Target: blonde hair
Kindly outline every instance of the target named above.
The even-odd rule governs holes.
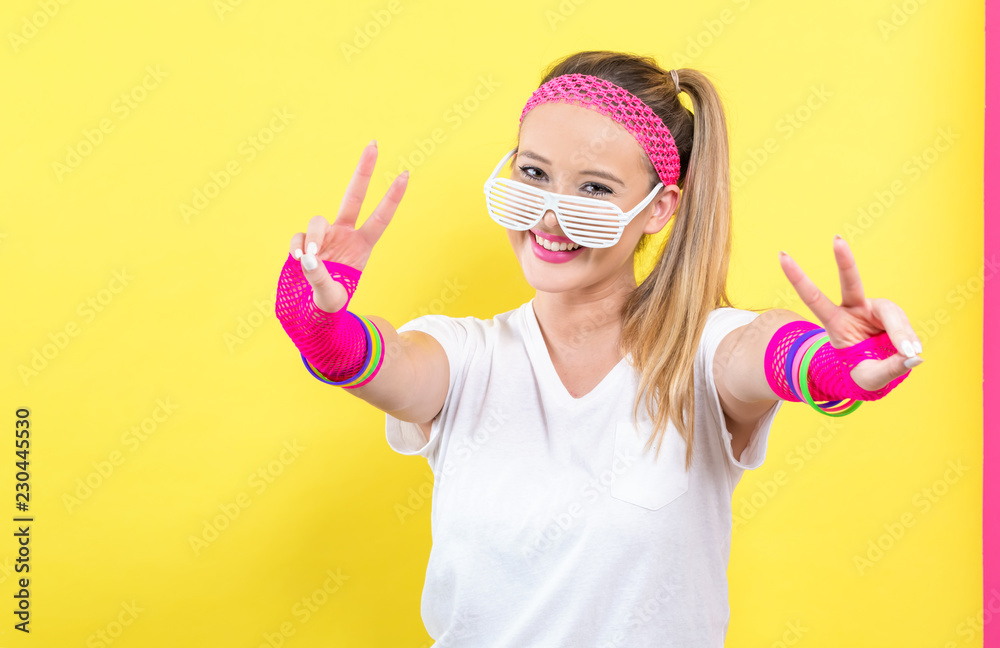
[[[663,435],[672,420],[687,445],[685,468],[690,470],[693,454],[694,363],[699,341],[709,313],[716,308],[733,306],[725,292],[731,248],[731,213],[728,138],[722,103],[712,83],[701,73],[692,69],[676,69],[680,89],[676,88],[670,75],[650,57],[607,51],[585,51],[566,57],[548,69],[541,84],[558,75],[577,73],[600,77],[628,90],[646,103],[665,122],[675,141],[681,161],[681,198],[663,247],[651,272],[627,298],[622,310],[621,352],[632,355],[633,365],[640,375],[639,388],[633,413],[636,418],[644,400],[654,429],[645,447],[646,451]],[[679,90],[686,92],[691,101],[693,114],[679,100]],[[652,189],[658,179],[651,163],[646,159]],[[641,238],[636,251],[643,252],[649,244],[650,235]]]

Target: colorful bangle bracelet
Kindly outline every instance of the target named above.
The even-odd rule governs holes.
[[[793,359],[791,371],[786,374],[789,378],[789,385],[798,396],[802,402],[808,402],[803,395],[803,390],[796,379],[799,374],[803,360],[807,352],[817,340],[826,334],[825,330],[821,328],[815,330],[816,332],[804,337],[804,340],[798,348]],[[836,406],[843,402],[843,398],[839,400],[829,401],[817,405],[825,410],[833,411]]]
[[[863,401],[852,399],[842,399],[838,401],[830,401],[818,406],[809,393],[807,382],[809,364],[816,353],[825,343],[829,342],[829,336],[824,333],[809,346],[796,372],[797,381],[802,395],[811,407],[824,414],[835,417],[844,416],[854,411],[861,406]],[[789,376],[789,384],[792,384],[791,376]]]
[[[364,327],[366,335],[368,348],[364,365],[353,377],[340,381],[332,381],[325,377],[307,361],[304,355],[300,354],[307,369],[313,376],[322,382],[332,385],[347,388],[356,388],[368,383],[376,375],[380,368],[384,357],[384,342],[379,330],[371,321],[364,317],[347,311],[348,313],[358,319]]]
[[[799,351],[805,344],[807,340],[826,332],[821,328],[817,328],[802,333],[792,344],[789,348],[785,360],[785,374],[786,380],[791,391],[799,400],[804,402],[804,398],[797,387],[792,377],[796,375],[796,369],[801,358]]]
[[[808,394],[808,388],[803,388],[795,378],[800,375],[803,360],[808,350],[819,340],[825,336],[825,329],[817,328],[806,331],[799,335],[789,348],[785,361],[785,373],[786,381],[790,391],[802,402],[809,402],[813,407],[826,414],[833,412],[841,412],[849,407],[850,403],[844,404],[846,399],[835,400],[817,404],[811,397],[807,399],[803,394]],[[825,342],[820,342],[816,347],[817,349]],[[805,375],[808,376],[808,368]],[[828,336],[824,339],[828,340]]]

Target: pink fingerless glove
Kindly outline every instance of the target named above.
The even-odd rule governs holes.
[[[312,288],[302,271],[300,261],[289,254],[279,277],[275,312],[285,331],[310,365],[331,381],[338,382],[346,381],[355,376],[364,368],[369,357],[369,340],[365,325],[360,318],[347,310],[347,303],[335,313],[326,312],[315,304]],[[333,278],[344,286],[348,293],[348,304],[356,288],[361,272],[355,268],[339,263],[323,260],[324,265]]]
[[[883,398],[909,375],[909,371],[893,380],[883,387],[874,391],[863,390],[850,376],[851,370],[864,359],[882,359],[890,357],[898,353],[887,333],[883,333],[846,348],[834,348],[828,341],[818,349],[810,362],[807,375],[808,394],[816,401],[835,401],[845,399],[855,399],[861,401],[871,401]],[[774,392],[784,400],[802,401],[789,384],[788,367],[792,364],[788,356],[790,352],[798,352],[802,350],[792,348],[800,336],[821,327],[809,321],[794,321],[780,327],[768,344],[765,360],[765,373],[769,384]],[[790,381],[797,384],[797,376],[792,376]]]

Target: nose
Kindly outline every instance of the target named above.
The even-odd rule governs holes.
[[[544,213],[542,220],[546,228],[550,231],[555,231],[558,227],[558,222],[554,211],[550,209]]]

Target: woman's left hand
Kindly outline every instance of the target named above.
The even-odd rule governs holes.
[[[899,353],[881,360],[870,359],[861,361],[851,372],[851,377],[860,388],[870,391],[878,390],[924,361],[917,354],[922,353],[922,346],[906,315],[898,305],[885,298],[865,298],[857,265],[847,242],[838,235],[834,239],[834,253],[838,267],[841,286],[842,304],[838,306],[823,294],[790,256],[782,251],[780,258],[782,269],[802,300],[816,316],[827,333],[834,348],[845,348],[886,332]]]

